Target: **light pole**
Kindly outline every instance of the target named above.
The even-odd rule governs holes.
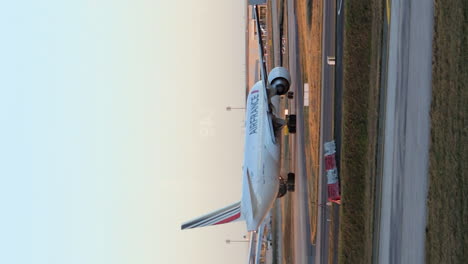
[[[249,238],[248,240],[244,234],[243,238],[245,239],[240,240],[236,240],[226,239],[226,244],[237,243],[242,243],[249,242],[250,240]]]
[[[226,244],[237,243],[241,243],[248,242],[251,240],[233,240],[227,239],[226,242]]]
[[[226,109],[226,111],[236,110],[245,109],[245,107],[235,107],[227,106]]]

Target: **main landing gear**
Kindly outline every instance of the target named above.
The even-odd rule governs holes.
[[[294,114],[295,115],[290,115],[286,116],[286,122],[288,129],[289,133],[293,133],[292,134],[296,133],[296,115]]]
[[[286,125],[289,133],[294,134],[296,133],[296,115],[294,114],[292,115],[286,115],[286,119],[284,121],[283,119],[274,117],[273,120],[273,124],[275,132],[275,133],[278,137],[279,134],[277,134],[281,131],[282,127]]]
[[[287,179],[284,179],[284,178],[280,176],[279,179],[280,182],[279,189],[277,197],[279,198],[285,195],[288,191],[290,192],[294,192],[295,190],[295,174],[293,173],[288,173],[288,175]]]
[[[293,192],[295,191],[295,174],[293,173],[288,173],[287,184],[287,189],[288,191]]]

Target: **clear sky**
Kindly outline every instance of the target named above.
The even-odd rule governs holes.
[[[225,112],[226,105],[243,106],[245,89],[244,42],[245,1],[222,1],[210,0],[192,1],[116,0],[44,1],[1,1],[0,9],[0,263],[94,264],[111,263],[241,263],[246,260],[246,243],[226,245],[225,239],[241,239],[246,230],[243,223],[180,232],[180,223],[240,200],[241,191],[241,173],[243,140],[243,111]]]

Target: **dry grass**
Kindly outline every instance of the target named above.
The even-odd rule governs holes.
[[[305,107],[305,132],[307,177],[309,198],[308,202],[310,215],[311,239],[312,243],[315,243],[317,228],[318,181],[319,169],[319,147],[320,118],[321,112],[320,112],[322,56],[322,31],[323,1],[319,0],[318,1],[302,0],[297,2],[297,12],[299,39],[302,67],[304,82],[309,84],[309,107]]]
[[[428,213],[426,235],[426,263],[464,263],[468,257],[468,138],[468,65],[468,2],[461,0],[442,1],[436,0],[434,9],[433,68],[431,118],[431,138],[429,174]]]
[[[339,251],[339,263],[371,263],[372,251],[374,201],[375,187],[375,175],[378,109],[378,103],[380,72],[380,59],[382,19],[382,1],[364,0],[362,1],[347,1],[345,7],[345,25],[343,63],[343,104],[342,137],[341,168],[342,203],[340,210]]]
[[[340,220],[335,218],[339,215],[334,214],[335,209],[338,205],[333,203],[331,206],[327,206],[327,210],[329,210],[330,220],[329,236],[328,245],[328,252],[329,250],[328,259],[328,263],[331,264],[335,263],[334,256],[336,255],[332,253],[338,249],[336,248],[335,247],[336,243],[335,239],[334,239],[337,234],[335,234],[335,228],[333,228],[335,221],[339,221]]]
[[[283,219],[282,229],[283,239],[283,243],[284,247],[282,257],[282,263],[289,263],[294,264],[294,239],[293,232],[294,228],[293,221],[293,210],[292,199],[291,195],[285,195],[281,200],[281,204]]]

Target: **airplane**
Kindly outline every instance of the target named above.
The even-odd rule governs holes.
[[[250,253],[255,241],[262,241],[261,237],[256,238],[257,233],[262,233],[265,219],[277,198],[284,196],[289,191],[294,191],[294,185],[295,177],[294,173],[288,173],[287,180],[280,176],[280,139],[282,127],[287,126],[290,133],[295,133],[296,127],[296,115],[289,114],[285,120],[278,117],[279,101],[279,96],[286,94],[290,88],[291,78],[287,69],[282,67],[274,67],[267,76],[266,71],[266,65],[264,60],[260,24],[257,5],[253,5],[257,32],[261,70],[262,80],[254,84],[247,96],[245,126],[245,139],[241,201],[192,220],[182,224],[181,230],[234,222],[244,220],[246,224],[247,230],[250,234]],[[252,254],[251,252],[248,259],[250,264]],[[292,98],[291,91],[287,98]]]

